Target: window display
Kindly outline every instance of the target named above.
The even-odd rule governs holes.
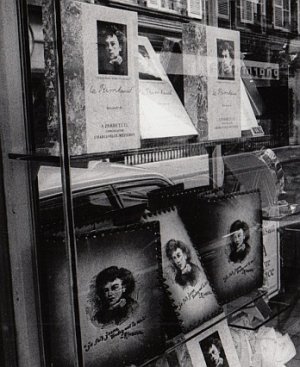
[[[217,366],[296,365],[300,351],[298,317],[300,311],[298,254],[300,167],[298,123],[300,92],[298,87],[300,40],[299,1],[112,0],[107,2],[96,0],[4,0],[0,6],[1,70],[0,138],[1,160],[0,220],[5,236],[0,252],[1,303],[0,360],[4,366],[77,366],[170,367]]]

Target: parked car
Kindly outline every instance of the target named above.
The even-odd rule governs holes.
[[[71,183],[72,189],[75,227],[80,228],[87,226],[94,228],[101,225],[109,218],[109,214],[117,211],[122,208],[126,208],[147,202],[147,194],[151,191],[163,187],[169,186],[173,184],[171,180],[161,174],[157,173],[141,168],[127,166],[119,164],[105,163],[102,162],[97,164],[92,168],[71,168]],[[59,167],[41,167],[38,176],[40,203],[40,223],[43,229],[50,226],[57,229],[62,228],[64,218],[63,214],[62,197],[61,171]]]

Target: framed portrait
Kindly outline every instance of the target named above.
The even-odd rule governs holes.
[[[161,353],[164,347],[164,341],[162,329],[162,303],[164,295],[161,278],[159,226],[157,222],[136,224],[111,229],[81,233],[76,236],[77,262],[77,287],[79,311],[79,318],[77,322],[81,340],[84,367],[107,367],[139,365]],[[47,299],[52,311],[44,321],[52,335],[50,348],[56,351],[53,364],[69,366],[68,343],[72,330],[67,323],[70,292],[70,288],[64,285],[68,283],[67,263],[65,259],[64,248],[62,241],[52,239],[46,244],[43,256],[45,263],[45,281],[43,290],[46,294]]]
[[[97,23],[98,66],[98,74],[119,75],[128,75],[128,66],[127,62],[128,58],[127,41],[127,25],[110,22],[106,22],[98,20]]]
[[[221,312],[221,309],[200,262],[198,256],[187,232],[178,214],[177,208],[172,208],[144,216],[146,222],[153,221],[159,221],[160,225],[162,268],[164,283],[166,289],[174,308],[183,331],[187,332],[213,318]]]
[[[233,195],[208,198],[198,197],[197,202],[186,202],[180,209],[180,213],[196,248],[201,257],[202,262],[212,286],[221,304],[225,304],[262,286],[263,280],[263,256],[261,202],[259,191],[244,193],[237,193]]]
[[[241,367],[230,332],[226,319],[202,333],[197,337],[193,338],[191,341],[187,342],[187,348],[194,366],[217,367]]]
[[[234,80],[235,78],[235,48],[234,41],[232,40],[228,40],[217,38],[216,43],[217,48],[218,64],[218,79],[225,80]]]

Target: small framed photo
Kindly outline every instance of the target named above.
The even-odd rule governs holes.
[[[127,34],[127,25],[97,20],[97,36],[98,58],[98,74],[119,75],[128,75],[128,61]]]
[[[230,332],[226,319],[224,320],[193,339],[187,343],[187,348],[194,366],[213,367],[241,367]]]
[[[218,67],[218,79],[223,80],[234,80],[235,78],[235,47],[234,42],[233,40],[229,40],[221,39],[217,38],[217,45]]]

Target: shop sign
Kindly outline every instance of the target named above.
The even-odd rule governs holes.
[[[260,62],[256,61],[248,60],[244,60],[244,64],[246,64],[241,67],[241,73],[242,77],[249,77],[249,76],[254,79],[269,80],[279,80],[279,65],[275,63]]]

